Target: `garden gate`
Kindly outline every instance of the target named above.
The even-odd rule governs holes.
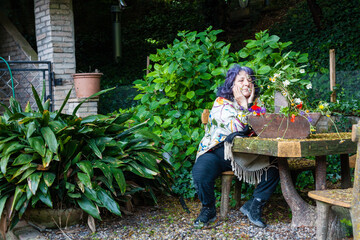
[[[13,93],[12,89],[14,86],[15,96],[16,100],[20,103],[23,111],[28,101],[33,109],[37,109],[36,101],[35,100],[31,88],[31,84],[35,88],[40,96],[41,96],[43,89],[44,91],[44,101],[50,98],[50,111],[52,111],[52,102],[53,98],[52,89],[52,81],[54,78],[54,74],[52,71],[52,66],[50,61],[7,61],[10,67],[13,78],[13,85],[11,79],[10,72],[7,66],[4,62],[0,62],[0,102],[8,106],[9,106],[9,100]]]

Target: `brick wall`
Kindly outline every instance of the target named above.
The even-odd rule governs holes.
[[[55,110],[59,109],[69,90],[73,88],[73,80],[72,76],[76,71],[74,29],[74,22],[72,4],[72,0],[35,0],[35,17],[37,41],[39,60],[53,61],[53,70],[55,74],[55,78],[62,78],[63,85],[54,87],[54,96],[53,100]],[[80,116],[88,115],[87,112],[92,113],[97,113],[97,100],[94,100],[91,109],[85,104],[81,107],[85,109],[79,110]],[[72,112],[73,105],[80,102],[82,100],[76,99],[74,90],[72,91],[71,102],[65,106],[63,112],[68,113]]]

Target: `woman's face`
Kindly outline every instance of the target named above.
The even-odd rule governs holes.
[[[240,89],[242,93],[246,98],[250,97],[251,93],[252,81],[251,77],[244,71],[240,71],[236,77],[234,81],[234,85],[233,88],[240,88]]]

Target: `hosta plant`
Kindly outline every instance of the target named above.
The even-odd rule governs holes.
[[[162,157],[161,152],[154,147],[154,141],[160,141],[156,135],[143,129],[147,122],[135,125],[128,121],[132,115],[127,113],[108,116],[100,115],[93,115],[83,118],[77,117],[76,113],[81,104],[76,107],[72,115],[61,114],[61,111],[67,102],[70,92],[59,111],[49,112],[49,102],[42,103],[34,88],[33,91],[39,110],[33,110],[28,106],[23,112],[16,99],[11,99],[9,108],[3,105],[5,112],[0,118],[0,213],[2,226],[14,226],[28,208],[46,207],[54,208],[78,207],[94,218],[101,220],[100,208],[104,208],[116,215],[121,215],[119,202],[127,200],[131,194],[141,191],[151,195],[156,202],[155,191],[166,192],[171,184],[171,180],[169,176],[170,165],[165,161],[161,161]],[[3,232],[8,228],[2,227]]]

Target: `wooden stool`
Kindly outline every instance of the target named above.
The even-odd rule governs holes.
[[[229,210],[229,205],[231,186],[232,180],[234,176],[234,171],[227,171],[222,173],[221,180],[221,195],[220,212],[220,216],[222,219],[225,218]],[[296,176],[302,171],[315,169],[315,160],[307,159],[288,159],[289,164],[289,168],[292,174],[292,175]],[[234,193],[234,198],[236,202],[236,209],[241,207],[241,189],[242,181],[239,181],[237,177],[236,178]]]

